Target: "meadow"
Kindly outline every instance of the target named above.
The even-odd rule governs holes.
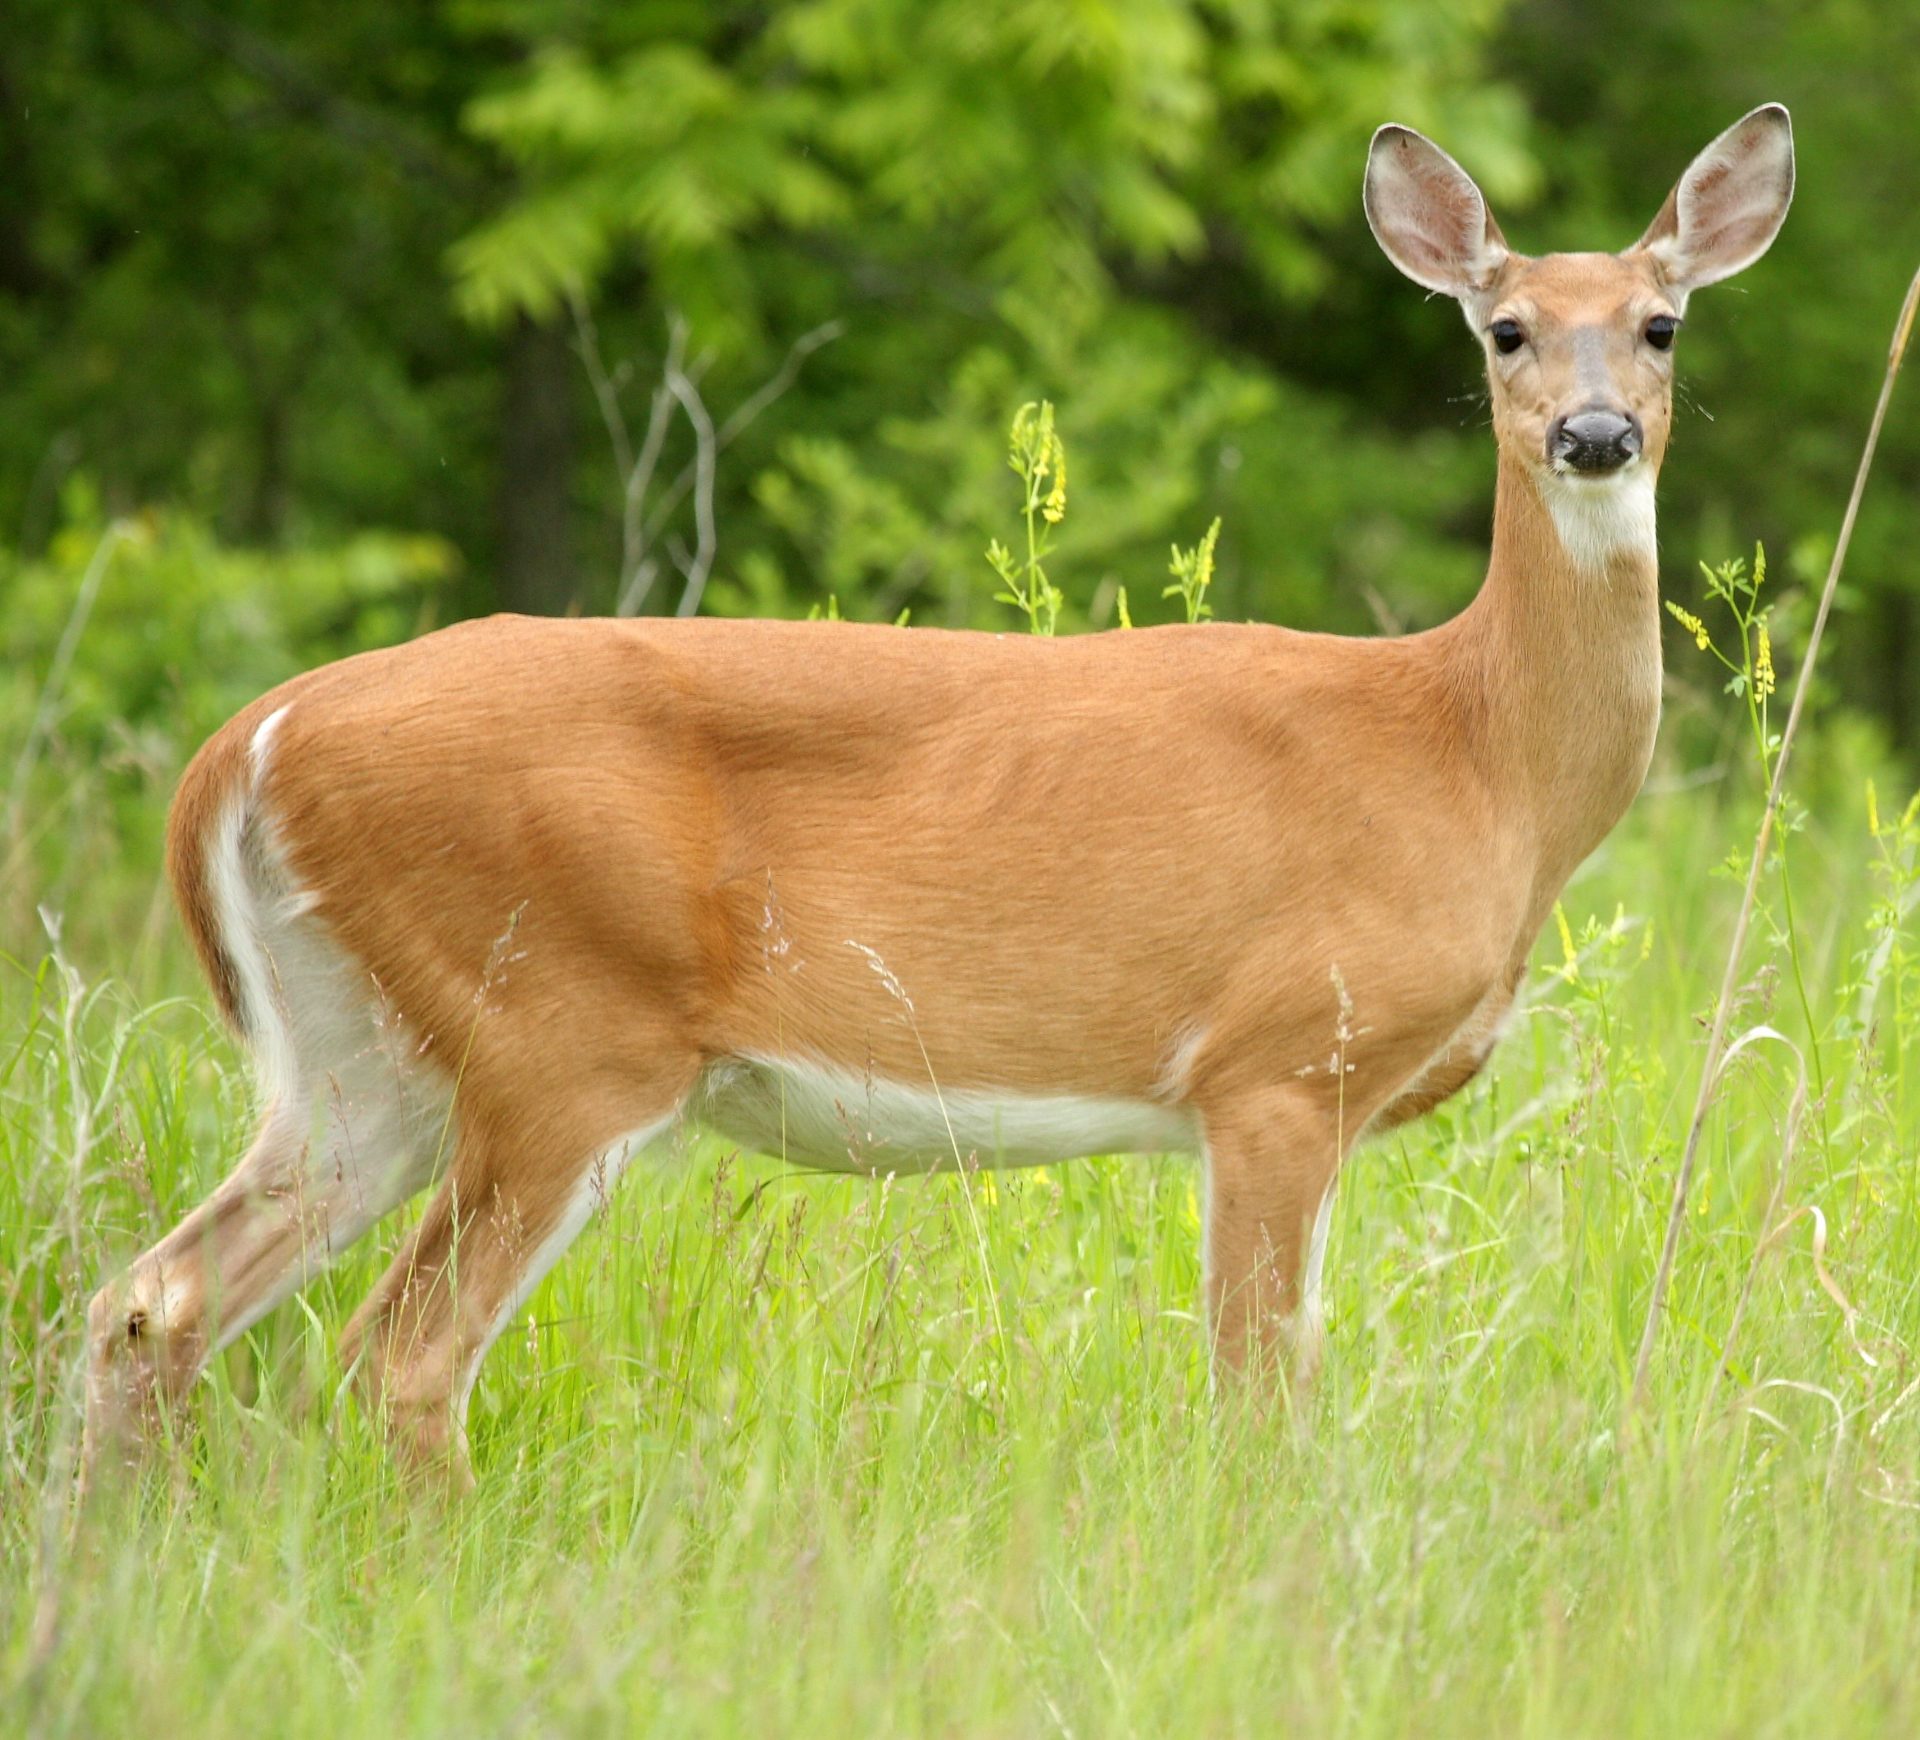
[[[158,802],[115,808],[96,781],[15,823],[0,1018],[0,1721],[5,1733],[370,1733],[1599,1734],[1900,1732],[1920,1725],[1920,1293],[1919,818],[1868,727],[1828,710],[1801,742],[1785,859],[1770,867],[1732,1021],[1742,1046],[1716,1093],[1644,1413],[1621,1416],[1744,863],[1761,805],[1749,715],[1690,642],[1674,659],[1661,758],[1631,817],[1575,880],[1541,943],[1524,1007],[1487,1074],[1437,1115],[1361,1149],[1343,1177],[1328,1262],[1329,1362],[1292,1418],[1211,1395],[1199,1315],[1198,1168],[1176,1156],[908,1182],[819,1179],[688,1133],[629,1177],[485,1366],[471,1411],[478,1493],[451,1504],[404,1489],[339,1375],[334,1337],[404,1230],[390,1223],[222,1358],[137,1492],[81,1517],[72,1508],[80,1337],[91,1287],[200,1197],[247,1136],[249,1087],[150,873]]]
[[[1892,311],[1920,253],[1912,172],[1920,7],[1616,1],[798,0],[792,4],[123,5],[17,0],[0,35],[0,1526],[0,1736],[255,1735],[1595,1735],[1920,1733],[1920,1069],[1920,421],[1901,400],[1873,473],[1730,999],[1720,991],[1768,783]],[[1714,129],[1775,100],[1793,111],[1796,204],[1766,262],[1689,309],[1660,512],[1667,706],[1652,776],[1628,817],[1566,888],[1503,1046],[1466,1094],[1355,1153],[1331,1225],[1326,1370],[1288,1412],[1213,1393],[1201,1313],[1199,1163],[1174,1155],[889,1183],[809,1175],[687,1129],[634,1169],[484,1365],[470,1415],[478,1490],[459,1501],[406,1487],[342,1375],[339,1332],[421,1209],[405,1209],[219,1357],[139,1484],[83,1512],[75,1501],[86,1300],[229,1170],[255,1121],[248,1070],[191,958],[158,867],[166,800],[189,755],[233,711],[299,669],[492,611],[803,616],[1068,634],[1203,616],[1390,634],[1459,609],[1485,570],[1494,478],[1490,380],[1455,311],[1416,294],[1369,239],[1360,176],[1376,126],[1418,126],[1479,180],[1521,252],[1627,246]],[[1728,1029],[1639,1410],[1627,1407],[1712,1031]],[[1010,865],[1063,927],[1085,895]],[[1775,575],[1721,565],[1763,540]]]

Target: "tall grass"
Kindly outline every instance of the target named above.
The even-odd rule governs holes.
[[[84,1301],[101,1274],[170,1227],[225,1169],[249,1124],[245,1078],[143,876],[62,855],[35,899],[0,902],[10,935],[31,903],[45,928],[0,965],[0,1733],[418,1733],[1597,1734],[1914,1732],[1920,1721],[1911,1639],[1920,1616],[1920,947],[1920,800],[1882,807],[1888,772],[1863,729],[1837,719],[1802,756],[1791,887],[1769,845],[1803,688],[1783,740],[1768,729],[1772,643],[1757,576],[1721,568],[1715,596],[1735,613],[1749,761],[1736,723],[1695,778],[1670,746],[1713,740],[1690,706],[1636,812],[1569,886],[1507,1041],[1474,1089],[1349,1162],[1329,1252],[1330,1353],[1322,1382],[1291,1418],[1210,1393],[1198,1309],[1199,1204],[1191,1162],[1151,1158],[899,1184],[802,1175],[694,1135],[629,1178],[483,1369],[469,1421],[481,1483],[471,1501],[421,1504],[342,1389],[334,1337],[407,1230],[400,1215],[220,1359],[150,1478],[109,1507],[71,1505]],[[996,544],[993,567],[1036,632],[1056,623],[1044,532],[1065,512],[1065,457],[1045,406],[1013,431],[1029,540],[1024,564]],[[1190,621],[1203,615],[1216,526],[1172,567]],[[41,837],[9,800],[10,875]],[[64,914],[88,940],[119,939],[118,961],[73,958]],[[18,765],[29,772],[53,715],[38,705]],[[1621,1397],[1640,1398],[1624,1455]]]
[[[1715,868],[1750,833],[1760,796],[1735,757],[1704,785],[1669,761],[1626,825],[1570,888],[1516,1026],[1485,1081],[1431,1119],[1360,1151],[1343,1181],[1329,1262],[1330,1362],[1300,1427],[1209,1399],[1199,1301],[1196,1171],[1184,1160],[1106,1161],[982,1179],[873,1184],[788,1173],[699,1137],[630,1177],[484,1369],[472,1411],[479,1494],[451,1510],[409,1498],[340,1382],[333,1338],[402,1235],[390,1224],[220,1361],[171,1453],[123,1513],[74,1523],[67,1502],[83,1300],[106,1269],[173,1223],[229,1162],[248,1130],[245,1081],[176,943],[130,985],[48,943],[0,966],[0,1732],[949,1733],[1602,1733],[1911,1731],[1920,1715],[1910,1639],[1920,1618],[1920,1184],[1915,1173],[1920,827],[1858,731],[1835,726],[1802,754],[1809,814],[1792,847],[1814,1032],[1807,1031],[1776,925],[1737,992],[1741,1028],[1765,1018],[1823,1053],[1830,1141],[1805,1144],[1774,1203],[1793,1068],[1750,1049],[1711,1108],[1641,1433],[1647,1454],[1621,1458],[1613,1440],[1660,1242],[1716,973],[1740,889]],[[143,890],[113,884],[130,934],[146,923]]]

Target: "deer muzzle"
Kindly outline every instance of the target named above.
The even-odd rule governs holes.
[[[1643,438],[1641,424],[1633,415],[1604,407],[1589,407],[1573,414],[1556,418],[1547,431],[1547,460],[1555,470],[1599,477],[1618,471],[1641,453]]]

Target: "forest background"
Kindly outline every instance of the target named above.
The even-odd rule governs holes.
[[[1661,524],[1670,575],[1764,539],[1788,584],[1822,568],[1891,316],[1920,245],[1909,136],[1920,97],[1920,13],[1879,5],[1706,0],[1653,14],[1619,0],[1297,0],[812,0],[790,5],[473,0],[404,7],[15,0],[0,52],[0,723],[20,742],[106,527],[117,526],[84,641],[11,816],[65,811],[74,837],[42,819],[34,903],[114,850],[152,866],[152,830],[134,822],[228,710],[301,665],[489,609],[807,614],[1012,625],[982,552],[1011,522],[1004,431],[1021,402],[1053,399],[1073,463],[1073,507],[1057,543],[1071,629],[1164,614],[1165,549],[1221,517],[1215,612],[1357,632],[1427,625],[1465,602],[1483,565],[1493,476],[1478,350],[1378,255],[1359,208],[1368,133],[1387,117],[1430,131],[1479,177],[1522,250],[1628,245],[1698,145],[1761,99],[1790,104],[1800,145],[1797,206],[1767,262],[1694,308]],[[1920,422],[1890,428],[1857,542],[1830,683],[1901,751],[1920,737],[1920,555],[1904,529],[1920,478]],[[5,933],[38,932],[19,877]],[[104,843],[80,818],[119,813],[123,837]],[[110,802],[58,804],[79,783]]]

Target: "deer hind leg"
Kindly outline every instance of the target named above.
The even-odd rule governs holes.
[[[1206,1115],[1207,1214],[1205,1232],[1205,1281],[1216,1370],[1310,1382],[1319,1364],[1323,1328],[1319,1296],[1320,1276],[1337,1172],[1352,1135],[1343,1133],[1340,1112],[1304,1086],[1240,1096]]]
[[[261,1074],[279,1077],[255,1139],[232,1173],[183,1221],[94,1296],[90,1306],[85,1463],[90,1468],[113,1446],[122,1460],[136,1456],[166,1407],[178,1400],[212,1358],[429,1180],[448,1119],[448,1097],[432,1069],[414,1057],[403,1026],[382,1016],[374,996],[349,998],[325,1013],[302,997],[317,990],[336,995],[338,983],[298,982],[289,971],[287,1002],[299,1010],[276,1037]]]
[[[443,1470],[461,1489],[472,1485],[465,1424],[469,1396],[486,1353],[599,1207],[606,1202],[628,1160],[673,1123],[685,1094],[661,1095],[622,1139],[595,1145],[554,1130],[492,1126],[476,1117],[464,1123],[452,1168],[408,1241],[342,1334],[342,1356],[371,1412],[381,1419],[398,1459],[413,1471]]]

